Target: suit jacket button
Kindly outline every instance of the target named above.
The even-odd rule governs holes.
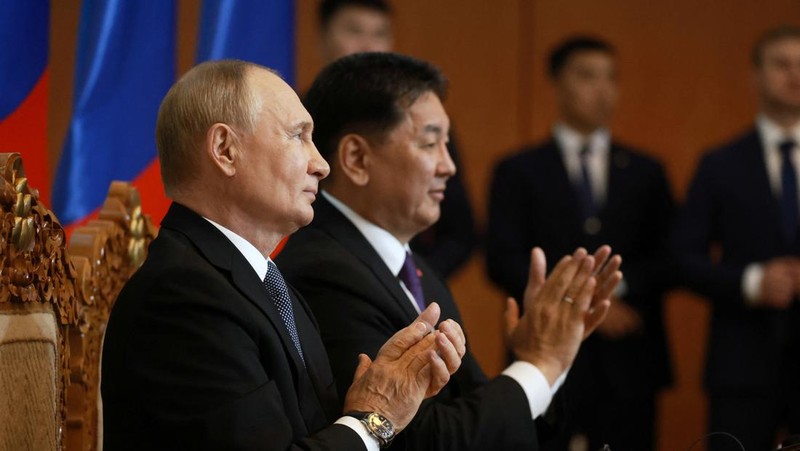
[[[601,228],[602,228],[602,224],[599,218],[595,217],[590,217],[585,220],[584,225],[584,230],[587,234],[591,235],[595,235],[600,232]]]

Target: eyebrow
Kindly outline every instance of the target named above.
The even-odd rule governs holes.
[[[430,133],[443,134],[443,127],[442,127],[438,125],[429,124],[429,125],[424,126],[423,131],[425,133]]]
[[[290,130],[295,131],[305,131],[313,129],[313,122],[311,121],[301,121],[294,124],[290,127]]]

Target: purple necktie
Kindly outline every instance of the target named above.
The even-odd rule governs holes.
[[[404,283],[406,287],[413,296],[421,311],[426,308],[426,303],[424,297],[420,276],[412,256],[409,252],[406,252],[406,257],[403,265],[398,275],[399,279]]]

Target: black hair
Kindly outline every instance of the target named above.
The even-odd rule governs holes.
[[[432,92],[444,101],[447,90],[447,80],[438,68],[427,62],[395,53],[371,52],[346,56],[332,63],[322,70],[305,96],[304,103],[314,121],[313,140],[322,156],[329,161],[338,146],[339,139],[349,133],[357,133],[379,142],[402,120],[406,110],[424,93]]]
[[[752,61],[755,67],[760,67],[763,62],[763,53],[765,48],[769,45],[775,42],[786,39],[796,39],[800,40],[800,26],[785,25],[768,30],[760,36],[753,48],[752,55]]]
[[[388,15],[392,13],[391,7],[386,0],[321,0],[319,4],[318,14],[320,27],[325,29],[335,14],[342,9],[346,7],[358,7],[373,10]]]
[[[602,52],[613,56],[616,53],[614,47],[609,43],[598,38],[587,36],[576,36],[567,39],[554,48],[550,53],[548,70],[551,78],[556,79],[568,62],[571,57],[578,53],[590,51],[593,52]]]

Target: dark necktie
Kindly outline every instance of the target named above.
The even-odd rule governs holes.
[[[421,311],[425,309],[426,305],[420,277],[418,270],[412,256],[409,252],[406,252],[406,257],[403,265],[398,275],[399,279],[404,283],[406,287],[413,296]]]
[[[781,176],[782,189],[781,200],[781,206],[784,232],[789,244],[794,244],[797,238],[798,216],[798,195],[797,174],[792,159],[792,149],[797,145],[793,140],[789,139],[779,144],[782,159]]]
[[[580,151],[579,155],[581,167],[581,176],[577,188],[579,200],[581,204],[582,219],[586,220],[587,219],[596,216],[597,210],[592,190],[591,180],[589,176],[588,163],[589,165],[588,159],[590,155],[590,150],[588,145],[585,145]]]
[[[263,282],[275,304],[289,334],[304,364],[305,361],[294,318],[292,305],[288,290],[284,280],[276,265],[272,261],[268,261],[268,270]]]

